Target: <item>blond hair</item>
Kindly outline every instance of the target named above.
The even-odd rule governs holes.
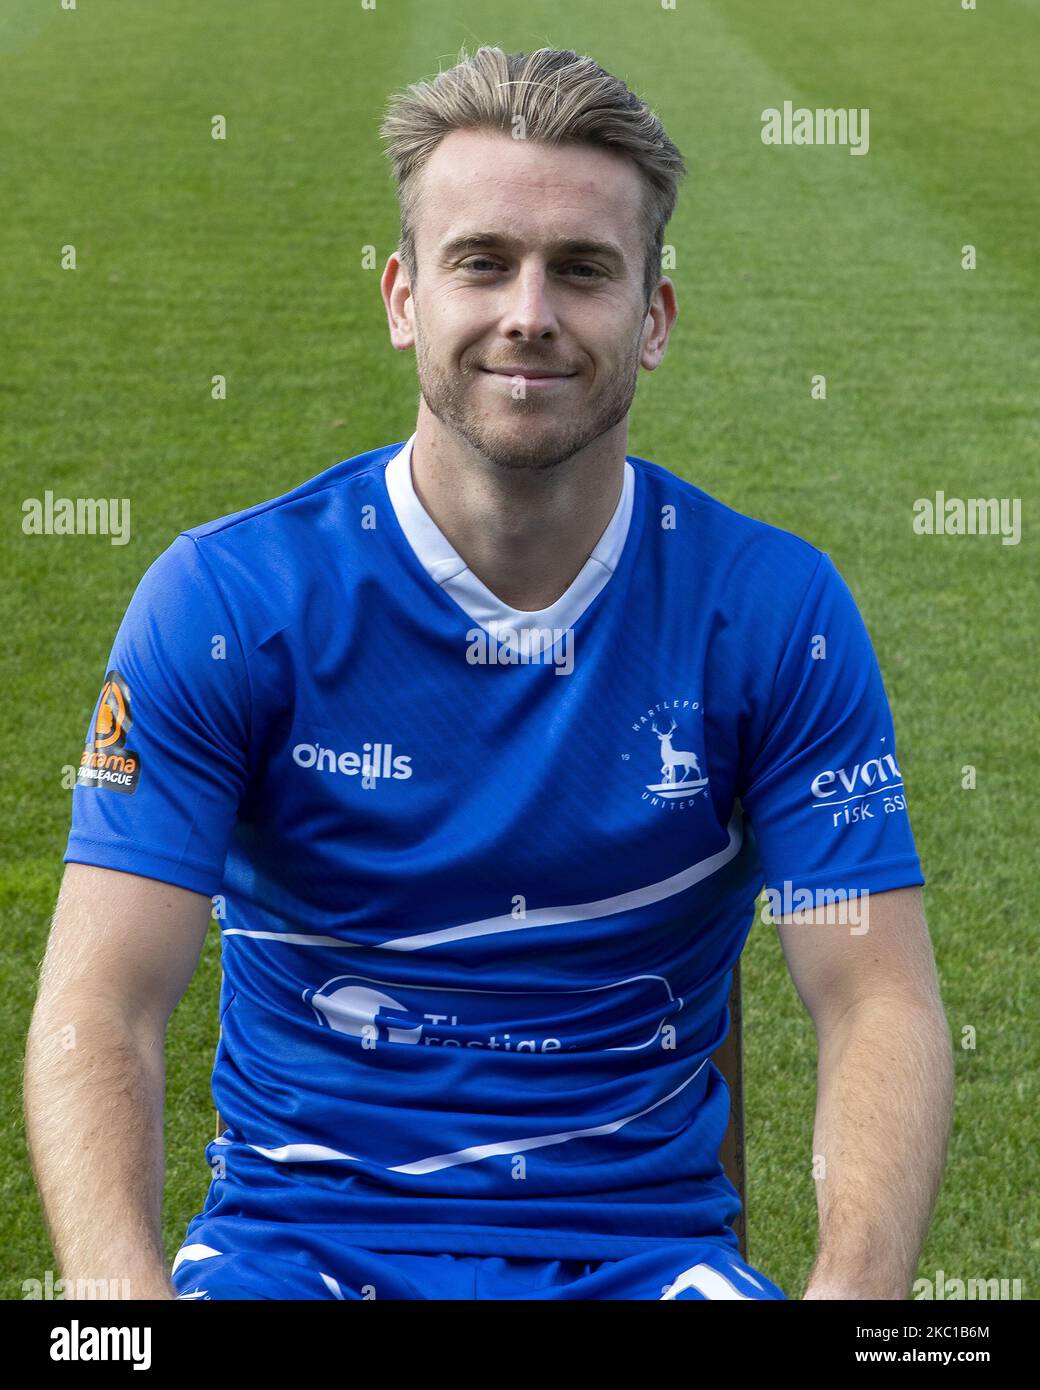
[[[647,304],[658,282],[665,228],[675,208],[679,181],[686,171],[681,153],[667,136],[659,119],[623,82],[586,57],[569,50],[544,48],[528,53],[505,54],[500,48],[482,46],[470,58],[463,47],[457,65],[392,97],[380,129],[392,167],[400,206],[400,243],[398,252],[413,284],[416,276],[415,227],[420,206],[418,178],[440,140],[453,130],[484,129],[512,134],[521,128],[525,139],[549,145],[582,143],[602,147],[629,158],[636,166],[643,184],[642,214],[645,248],[643,288]]]

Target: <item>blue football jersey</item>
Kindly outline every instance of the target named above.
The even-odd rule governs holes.
[[[214,1171],[205,1210],[342,1226],[345,1240],[387,1250],[619,1258],[655,1243],[723,1232],[740,1207],[718,1159],[730,1098],[711,1056],[727,1034],[729,984],[765,884],[783,909],[921,883],[888,702],[869,637],[849,590],[826,555],[799,538],[735,512],[660,466],[628,455],[617,510],[581,572],[556,604],[538,613],[509,609],[466,566],[419,502],[410,474],[413,438],[342,462],[281,497],[180,534],[143,576],[116,636],[78,773],[66,859],[144,875],[212,896],[222,932],[223,978],[213,1092],[226,1131],[206,1149]]]

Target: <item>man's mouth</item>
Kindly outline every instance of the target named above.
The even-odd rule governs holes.
[[[512,381],[519,378],[532,385],[544,384],[546,385],[570,379],[577,373],[511,366],[502,367],[480,367],[483,373]]]

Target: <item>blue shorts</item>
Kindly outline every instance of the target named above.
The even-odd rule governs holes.
[[[346,1243],[336,1228],[226,1216],[195,1219],[174,1262],[172,1280],[178,1299],[505,1300],[623,1300],[785,1300],[783,1290],[750,1266],[724,1240],[694,1239],[665,1243],[619,1259],[586,1261],[530,1257],[377,1252]]]

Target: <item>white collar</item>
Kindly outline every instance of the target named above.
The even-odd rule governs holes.
[[[629,530],[634,501],[635,469],[626,457],[622,490],[617,506],[595,549],[564,594],[551,607],[537,611],[514,610],[499,599],[466,565],[427,512],[415,492],[411,472],[411,457],[415,436],[414,432],[402,449],[388,461],[385,471],[386,486],[399,524],[416,557],[435,583],[451,596],[473,621],[493,633],[499,625],[515,629],[529,627],[570,628],[607,583],[620,559]]]

